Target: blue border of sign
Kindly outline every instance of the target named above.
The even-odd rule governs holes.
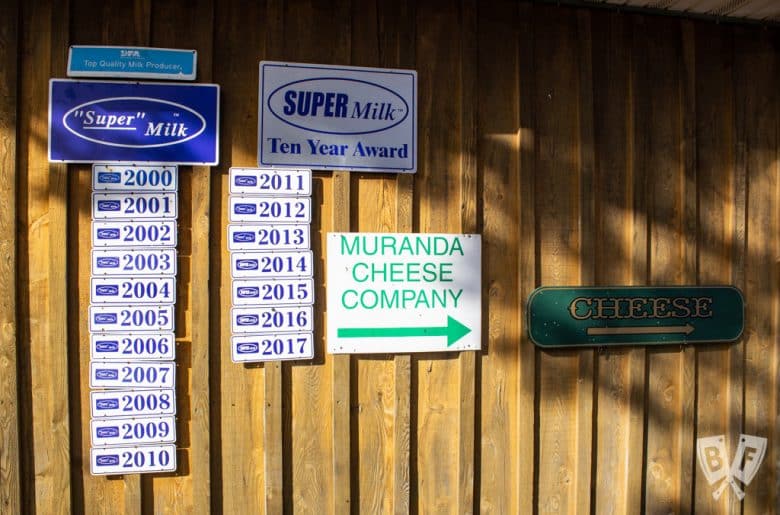
[[[186,84],[50,79],[48,153],[49,161],[71,163],[107,162],[129,164],[146,163],[214,166],[219,162],[219,110],[220,86],[215,84]]]
[[[269,61],[260,61],[260,68],[258,118],[258,167],[279,167],[291,168],[298,167],[327,170],[349,170],[381,173],[386,172],[416,173],[417,169],[417,97],[418,93],[417,74],[416,70],[390,69],[348,66],[336,66],[300,63],[293,63]],[[263,114],[265,104],[269,99],[264,98],[265,84],[264,68],[298,68],[319,71],[355,73],[366,73],[408,76],[412,79],[412,96],[409,103],[409,109],[412,114],[412,127],[410,143],[411,167],[396,167],[362,166],[350,164],[329,165],[318,162],[278,162],[264,161],[263,144],[264,133]],[[360,82],[352,77],[328,77],[332,79],[336,79]],[[306,128],[298,127],[305,132]],[[314,133],[317,131],[308,131]],[[374,133],[387,129],[383,129]]]
[[[71,45],[69,51],[67,73],[68,77],[124,77],[138,79],[194,80],[196,76],[197,54],[196,50],[126,46],[99,46]]]

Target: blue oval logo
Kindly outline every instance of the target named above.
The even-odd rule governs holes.
[[[96,288],[96,296],[115,296],[119,294],[119,289],[117,285],[97,285]]]
[[[119,455],[102,455],[96,457],[96,464],[99,466],[118,466],[120,462]]]
[[[118,268],[120,263],[119,258],[113,257],[98,257],[96,261],[96,268]]]
[[[140,97],[112,97],[87,102],[74,107],[65,113],[62,120],[63,126],[75,136],[94,143],[125,148],[148,148],[163,147],[178,144],[196,138],[206,129],[206,119],[194,110],[181,104],[165,100]]]
[[[238,175],[234,177],[234,182],[236,186],[248,187],[252,187],[257,186],[257,178],[253,176]]]
[[[234,214],[257,214],[257,207],[255,204],[245,203],[236,203],[234,206]]]
[[[98,184],[119,184],[121,181],[121,177],[120,173],[112,172],[98,172],[97,178]]]
[[[108,426],[106,427],[98,427],[96,430],[96,436],[99,438],[114,438],[119,437],[120,433],[118,426]]]
[[[240,259],[236,261],[236,268],[239,270],[256,270],[260,267],[257,259]]]
[[[239,287],[237,290],[237,294],[238,298],[255,298],[259,297],[259,288],[255,287]]]
[[[112,324],[117,322],[117,315],[114,313],[99,313],[94,315],[94,322],[97,324]]]
[[[97,207],[98,211],[120,211],[121,207],[121,203],[119,201],[107,200],[102,200],[97,202]]]
[[[274,116],[283,122],[297,128],[325,134],[355,135],[376,133],[390,129],[402,123],[409,115],[409,105],[400,94],[384,86],[363,80],[332,77],[322,77],[295,81],[282,85],[270,94],[267,103],[269,109]]]
[[[98,229],[96,234],[98,239],[120,239],[120,230],[111,228],[112,229]]]
[[[242,326],[254,325],[258,325],[259,321],[259,317],[255,315],[239,315],[236,319],[237,325]]]
[[[233,241],[239,243],[248,243],[255,242],[255,236],[254,232],[245,232],[237,232],[233,234]]]
[[[96,401],[96,410],[114,410],[119,408],[119,399],[102,399]]]
[[[119,349],[119,345],[117,341],[99,341],[95,342],[95,352],[117,352]]]
[[[114,380],[118,379],[119,373],[118,369],[95,369],[95,378],[101,380]]]
[[[237,345],[236,350],[238,354],[255,354],[259,352],[259,345],[256,343],[242,343]]]

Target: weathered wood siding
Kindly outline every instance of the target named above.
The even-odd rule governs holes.
[[[511,1],[361,1],[5,0],[0,12],[0,513],[270,513],[777,513],[780,509],[778,366],[780,285],[780,29]],[[64,77],[69,44],[133,45],[197,49],[199,81],[222,85],[220,166],[181,168],[177,318],[178,472],[167,476],[92,477],[89,472],[88,331],[91,167],[47,163],[48,78]],[[417,69],[419,76],[419,168],[415,176],[315,171],[312,227],[316,281],[315,360],[243,366],[229,360],[230,274],[226,240],[227,168],[256,165],[258,62],[262,59]],[[483,244],[483,351],[411,355],[333,356],[325,353],[325,237],[329,231],[481,233]],[[735,344],[539,351],[528,341],[524,310],[529,293],[539,285],[734,285],[745,293],[747,326],[743,338]],[[741,502],[729,489],[717,502],[696,460],[696,438],[724,434],[733,458],[740,432],[768,438],[767,456]]]

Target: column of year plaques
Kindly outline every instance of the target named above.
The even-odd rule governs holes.
[[[231,168],[229,174],[230,185],[228,239],[228,249],[230,253],[232,306],[231,311],[231,358],[236,363],[284,360],[312,359],[314,354],[313,343],[313,309],[314,299],[313,262],[311,247],[311,169],[295,169]]]
[[[175,322],[178,195],[178,171],[176,166],[132,166],[95,164],[93,168],[91,273],[89,319],[90,344],[91,450],[91,472],[95,475],[166,472],[176,471]]]

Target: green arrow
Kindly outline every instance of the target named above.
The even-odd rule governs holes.
[[[338,328],[337,332],[337,336],[341,338],[361,338],[384,337],[389,338],[447,336],[447,348],[453,344],[471,331],[470,329],[452,317],[447,316],[447,326],[411,327],[377,327],[355,328]]]

